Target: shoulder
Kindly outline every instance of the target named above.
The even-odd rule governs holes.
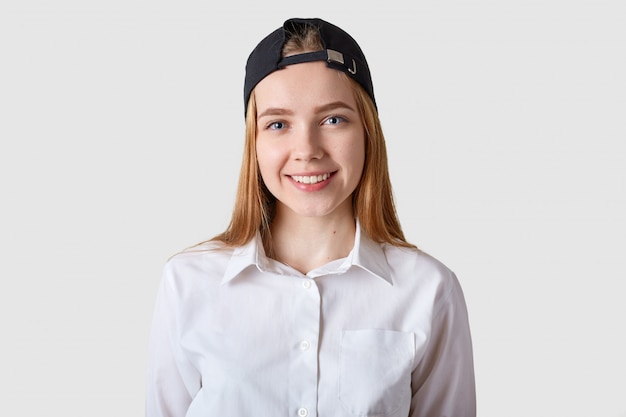
[[[163,268],[164,280],[168,281],[172,284],[191,284],[198,281],[203,282],[215,281],[220,282],[231,258],[234,249],[224,246],[221,242],[208,241],[190,247],[183,250],[170,257],[166,262]]]
[[[431,293],[433,297],[437,300],[443,301],[448,298],[452,292],[461,291],[459,283],[455,274],[448,266],[438,259],[428,253],[418,249],[384,245],[383,248],[391,274],[392,279],[394,283],[405,287],[414,288],[418,291],[425,291]]]
[[[430,254],[419,249],[394,246],[385,244],[383,250],[389,266],[393,274],[404,274],[408,273],[412,275],[416,274],[444,278],[454,274],[450,268],[441,261]]]

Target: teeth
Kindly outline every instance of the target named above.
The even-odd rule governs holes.
[[[324,180],[328,179],[330,174],[327,173],[325,174],[314,176],[291,176],[294,180],[300,183],[309,184],[315,184]]]

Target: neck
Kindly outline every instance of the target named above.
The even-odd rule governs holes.
[[[272,256],[278,261],[289,265],[302,273],[306,273],[333,260],[339,259],[347,256],[353,248],[356,229],[355,223],[351,209],[342,213],[334,213],[328,216],[318,217],[309,217],[299,216],[285,207],[277,206],[277,211],[271,226]]]

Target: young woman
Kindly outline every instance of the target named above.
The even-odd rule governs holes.
[[[443,416],[456,417],[475,416],[475,391],[471,340],[466,307],[459,281],[446,266],[406,241],[394,208],[384,140],[378,116],[370,74],[364,55],[355,40],[341,29],[320,19],[290,19],[260,42],[247,61],[244,93],[246,120],[245,152],[232,220],[225,232],[172,258],[166,265],[157,300],[150,342],[146,413],[147,417],[340,416]]]

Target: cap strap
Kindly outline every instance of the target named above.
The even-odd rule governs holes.
[[[351,58],[351,66],[346,64],[344,54],[340,52],[330,49],[317,51],[293,55],[285,57],[278,63],[277,67],[282,68],[286,66],[301,63],[320,61],[326,61],[330,64],[340,65],[345,68],[345,70],[352,74],[356,74],[357,69],[355,60]]]
[[[323,51],[310,52],[288,56],[283,58],[278,64],[278,68],[281,68],[290,65],[301,63],[311,62],[316,61],[327,61],[327,53],[324,49]]]

